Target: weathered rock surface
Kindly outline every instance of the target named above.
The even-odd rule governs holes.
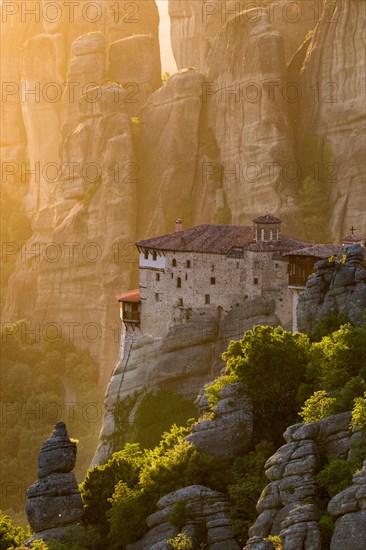
[[[280,536],[284,550],[320,550],[322,546],[319,524],[320,512],[317,506],[318,489],[315,476],[319,472],[321,465],[320,457],[336,457],[346,459],[352,451],[352,444],[361,439],[366,444],[366,435],[362,432],[354,432],[349,428],[351,413],[346,412],[323,419],[316,423],[298,424],[289,427],[284,434],[286,442],[274,455],[267,460],[265,467],[265,473],[270,482],[263,491],[257,504],[258,518],[249,531],[249,539],[246,549],[260,550],[269,534]],[[362,514],[365,506],[365,465],[363,471],[354,475],[352,486],[334,497],[329,503],[328,511],[337,519],[331,546],[332,550],[350,549],[358,547],[356,543],[364,537],[365,531]],[[360,533],[354,534],[358,528]]]
[[[146,102],[153,92],[161,86],[161,71],[159,50],[156,47],[155,39],[150,35],[138,35],[129,37],[113,42],[109,49],[109,56],[108,79],[119,84],[128,92],[124,101],[127,112],[134,116]]]
[[[237,23],[245,19],[250,23],[253,16],[249,16],[243,13],[249,8],[255,6],[256,13],[260,14],[264,8],[260,8],[260,3],[253,3],[246,0],[225,0],[218,2],[212,2],[208,0],[169,0],[169,13],[171,21],[171,38],[173,53],[179,69],[193,66],[199,70],[203,70],[210,50],[218,34],[229,19],[233,19]],[[264,4],[269,7],[271,22],[276,30],[280,31],[285,39],[286,60],[289,61],[304,39],[308,31],[314,28],[316,17],[320,16],[322,1],[315,7],[320,11],[316,14],[306,0],[300,0],[294,5],[289,4],[286,0],[270,0]]]
[[[330,224],[321,212],[317,213],[330,227],[333,238],[339,239],[349,233],[349,228],[353,225],[361,236],[366,234],[365,201],[365,164],[360,161],[365,142],[364,87],[366,67],[365,56],[359,54],[364,44],[364,32],[362,22],[365,17],[366,4],[357,0],[326,0],[323,15],[316,27],[300,75],[300,84],[302,96],[299,106],[299,121],[297,136],[298,159],[302,166],[318,163],[322,177],[317,179],[320,197],[326,195],[330,203]],[[322,180],[325,184],[319,185]]]
[[[28,145],[22,169],[37,168],[37,172],[24,180],[24,203],[28,212],[35,214],[32,226],[33,234],[25,247],[26,253],[20,258],[14,275],[9,283],[8,296],[3,312],[3,320],[10,323],[27,317],[33,327],[40,326],[39,340],[43,340],[42,327],[51,322],[56,326],[60,337],[69,338],[79,347],[89,347],[101,366],[100,383],[105,387],[117,356],[120,327],[115,295],[122,288],[130,288],[136,261],[132,244],[138,237],[136,228],[137,198],[140,176],[133,146],[130,118],[161,82],[161,72],[158,37],[159,16],[155,0],[138,0],[126,7],[126,1],[99,0],[89,7],[88,17],[82,16],[81,10],[89,3],[83,1],[75,7],[75,23],[69,24],[66,5],[59,20],[52,22],[42,18],[39,26],[23,25],[20,17],[13,19],[6,45],[18,32],[23,44],[15,43],[20,58],[11,73],[29,89],[36,89],[36,94],[27,94],[23,102],[19,95],[10,113],[11,123],[5,122],[10,134],[14,134],[14,128],[26,126]],[[23,153],[23,138],[17,135],[19,147],[9,159],[18,161]],[[108,69],[119,79],[117,83],[108,81]],[[102,15],[93,24],[91,14],[93,9]],[[136,102],[130,102],[132,91],[140,94]],[[23,113],[19,124],[15,117],[21,106]],[[20,13],[25,3],[16,2]],[[131,88],[124,87],[126,78],[131,82]],[[36,1],[40,10],[43,3]]]
[[[186,322],[172,327],[162,339],[156,339],[136,332],[132,341],[128,341],[114,369],[107,391],[105,400],[106,410],[99,445],[91,465],[103,464],[117,448],[114,448],[114,439],[118,439],[119,429],[115,421],[114,413],[118,404],[124,401],[130,405],[136,401],[136,395],[143,396],[145,392],[150,392],[162,387],[176,391],[185,396],[195,397],[205,383],[217,377],[224,365],[220,357],[231,339],[241,337],[243,333],[255,324],[280,324],[274,312],[274,303],[260,298],[235,307],[224,317],[208,315],[205,310],[199,311]],[[243,395],[239,408],[241,412],[238,416],[235,403],[231,401],[232,409],[225,412],[221,409],[222,421],[230,423],[236,416],[237,428],[244,422],[243,411],[248,405],[248,409],[244,416],[248,421],[251,415],[250,408]],[[208,426],[214,431],[215,422]],[[239,448],[243,441],[234,444]],[[133,413],[129,421],[133,424]],[[249,437],[248,425],[245,430]]]
[[[136,164],[131,136],[130,117],[125,113],[123,101],[115,102],[115,87],[97,87],[98,101],[91,102],[81,98],[79,104],[79,125],[66,139],[62,154],[63,168],[55,193],[54,202],[41,210],[33,222],[33,235],[26,245],[29,255],[19,257],[17,269],[9,282],[8,301],[4,309],[4,321],[27,317],[40,325],[40,339],[44,325],[51,320],[58,328],[59,337],[69,338],[75,345],[89,348],[100,361],[100,384],[106,386],[110,373],[110,367],[118,353],[120,326],[114,295],[122,288],[130,288],[133,270],[136,265],[132,244],[135,235],[137,188]],[[20,287],[26,291],[26,301],[19,292]]]
[[[231,459],[245,453],[249,446],[251,441],[253,425],[253,409],[251,400],[246,394],[244,384],[233,384],[225,387],[221,392],[220,400],[213,410],[213,418],[202,420],[192,427],[192,432],[186,439],[202,452],[209,455],[224,459]]]
[[[139,163],[141,167],[140,178],[140,188],[143,199],[139,208],[138,229],[140,237],[163,234],[171,230],[177,218],[183,218],[186,226],[191,226],[193,211],[191,201],[195,180],[204,76],[196,70],[182,70],[169,78],[165,85],[153,94],[139,113]]]
[[[365,252],[361,245],[357,244],[345,248],[345,263],[334,261],[322,260],[315,264],[316,272],[308,280],[305,292],[300,296],[297,310],[299,331],[310,333],[323,318],[332,314],[345,314],[353,324],[358,325],[362,323],[366,307],[366,263]]]
[[[188,512],[188,519],[180,531],[191,537],[195,548],[199,547],[201,543],[207,543],[207,550],[239,550],[240,546],[234,539],[230,528],[231,524],[229,517],[229,504],[225,495],[200,485],[192,485],[178,490],[163,497],[157,503],[158,512],[148,516],[146,520],[149,530],[141,540],[127,546],[128,550],[156,550],[171,547],[164,545],[168,539],[177,535],[179,530],[169,522],[169,515],[172,511],[175,504],[179,502],[185,502]]]
[[[26,512],[30,526],[37,534],[40,539],[44,531],[55,530],[79,522],[83,516],[83,506],[76,479],[72,471],[76,461],[76,444],[69,439],[64,422],[58,422],[52,435],[42,445],[39,458],[39,480],[28,489],[27,494]]]
[[[205,124],[214,137],[218,151],[216,158],[208,159],[203,144],[202,155],[199,160],[202,194],[209,196],[221,189],[226,205],[231,211],[231,223],[244,224],[253,218],[253,213],[266,210],[278,213],[290,229],[294,227],[291,223],[296,215],[297,208],[295,203],[296,183],[283,176],[283,168],[295,163],[293,135],[286,98],[282,92],[286,85],[286,62],[284,52],[284,38],[271,24],[269,10],[260,10],[259,15],[254,8],[238,21],[230,18],[217,37],[207,58],[206,81],[203,99],[205,106]],[[269,82],[277,84],[271,92],[268,87]]]
[[[3,173],[2,182],[3,189],[13,193],[16,187],[18,197],[22,191],[22,195],[28,190],[21,188],[26,186],[26,181],[22,182],[19,171],[20,163],[26,163],[28,156],[28,142],[22,114],[22,100],[20,92],[21,74],[20,65],[24,43],[33,36],[43,31],[41,21],[32,17],[28,17],[22,20],[22,14],[20,9],[21,1],[15,0],[12,4],[14,15],[7,14],[9,6],[0,5],[1,27],[0,39],[1,49],[1,77],[3,85],[1,106],[1,159],[5,167],[8,162],[10,167]],[[28,0],[29,9],[33,9],[38,0]],[[11,173],[11,163],[13,163],[14,176]]]
[[[366,460],[365,460],[361,471],[353,475],[352,486],[339,493],[331,499],[328,505],[328,512],[335,518],[335,529],[331,543],[330,550],[351,550],[352,547],[361,550],[366,550]]]

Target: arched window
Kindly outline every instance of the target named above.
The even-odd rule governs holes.
[[[177,263],[176,259],[174,258],[172,261],[172,266],[175,267],[176,267]]]
[[[181,288],[182,284],[181,283],[181,279],[179,276],[177,279],[177,288]]]
[[[184,299],[180,298],[178,300],[178,306],[182,307],[183,305],[183,300]]]
[[[270,239],[272,242],[273,238],[273,232],[274,231],[270,230]]]
[[[262,228],[261,231],[261,241],[264,241],[264,228]]]

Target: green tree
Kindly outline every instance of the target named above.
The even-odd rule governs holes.
[[[309,338],[305,334],[287,332],[282,327],[262,326],[256,326],[251,330],[247,331],[240,341],[232,341],[223,356],[227,363],[226,374],[235,374],[240,382],[245,384],[253,401],[256,432],[260,439],[279,440],[284,429],[287,425],[296,419],[298,408],[296,397],[299,386],[305,379],[306,366],[309,360],[310,344]]]
[[[332,414],[334,409],[334,405],[336,401],[336,399],[327,396],[327,391],[321,390],[314,393],[305,403],[300,413],[299,414],[303,419],[305,423],[316,422]]]

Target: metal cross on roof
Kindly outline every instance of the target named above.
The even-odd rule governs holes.
[[[354,234],[356,230],[353,226],[352,224],[352,227],[350,229],[352,236]]]

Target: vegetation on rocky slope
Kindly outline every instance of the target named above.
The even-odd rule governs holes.
[[[230,344],[225,354],[226,372],[205,388],[212,409],[219,398],[222,388],[234,382],[244,382],[253,401],[255,414],[252,447],[247,454],[230,461],[206,456],[185,440],[191,428],[174,426],[164,434],[157,446],[150,448],[137,442],[126,444],[122,450],[114,454],[106,464],[89,470],[81,488],[86,513],[84,525],[74,537],[72,544],[48,543],[49,550],[71,549],[75,550],[108,548],[112,550],[122,550],[129,543],[139,539],[147,529],[145,518],[156,510],[156,503],[162,496],[187,485],[200,484],[228,495],[232,504],[231,515],[236,535],[242,543],[246,540],[248,528],[256,518],[256,502],[266,482],[263,472],[264,463],[281,441],[281,435],[284,428],[298,419],[299,411],[305,421],[315,421],[329,414],[354,409],[353,423],[360,429],[365,428],[366,400],[364,396],[366,380],[365,344],[366,340],[366,327],[355,327],[345,324],[330,334],[316,340],[301,334],[291,334],[280,327],[258,326],[245,333],[241,340]],[[354,452],[352,460],[325,461],[317,481],[324,502],[349,483],[353,472],[360,466],[360,453]],[[325,540],[333,528],[331,522],[324,512],[322,523]],[[177,523],[184,510],[176,509],[171,520]],[[149,413],[154,400],[151,395],[144,405]],[[140,435],[146,436],[147,421],[143,419],[143,429]],[[94,546],[88,546],[91,532]],[[155,425],[154,434],[159,431]]]

